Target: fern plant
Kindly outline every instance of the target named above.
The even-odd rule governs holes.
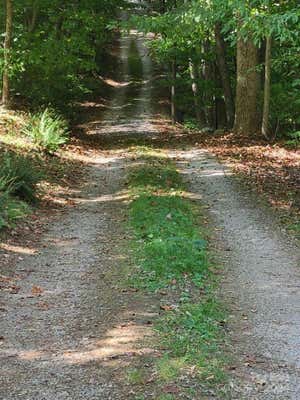
[[[37,186],[43,177],[41,172],[36,169],[36,167],[31,160],[23,156],[7,153],[0,159],[0,192],[11,196],[15,196],[25,201],[30,202],[36,201]]]
[[[33,141],[42,151],[46,153],[51,154],[55,153],[60,147],[68,141],[68,127],[66,121],[61,117],[57,115],[54,111],[47,108],[43,112],[33,115],[30,120],[27,126],[25,127],[24,132],[27,136],[31,137]]]
[[[9,179],[4,177],[0,177],[0,229],[11,226],[13,225],[14,221],[23,217],[27,214],[28,210],[28,206],[22,201],[18,200],[12,198],[11,193],[14,189],[14,182]]]

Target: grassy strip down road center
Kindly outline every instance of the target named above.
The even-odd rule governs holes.
[[[200,211],[201,204],[193,202],[188,198],[184,182],[174,163],[162,153],[145,148],[136,148],[137,165],[132,168],[129,177],[129,188],[132,199],[130,206],[130,225],[134,235],[133,243],[135,258],[135,269],[130,278],[130,284],[141,289],[159,292],[163,291],[170,304],[163,307],[164,311],[156,326],[159,333],[160,344],[165,351],[163,357],[157,362],[156,369],[159,379],[165,384],[175,382],[182,374],[202,383],[201,387],[222,388],[226,380],[224,349],[224,311],[215,296],[216,280],[216,267],[210,260],[208,252],[207,234]],[[171,394],[160,399],[174,399]],[[193,396],[193,385],[188,389]]]

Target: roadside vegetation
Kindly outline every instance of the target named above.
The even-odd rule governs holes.
[[[0,25],[3,41],[0,51],[1,99],[0,124],[0,228],[14,226],[18,220],[27,215],[43,196],[43,184],[56,175],[63,177],[65,173],[57,174],[57,170],[64,170],[63,161],[58,150],[69,141],[70,119],[75,118],[77,104],[100,87],[100,79],[95,79],[95,74],[103,72],[107,68],[103,64],[109,46],[115,33],[109,26],[120,7],[124,4],[123,0],[84,1],[86,2],[70,1],[66,4],[61,1],[5,0],[0,9]]]
[[[61,146],[67,143],[68,139],[68,124],[62,117],[58,116],[55,112],[50,110],[46,108],[45,110],[39,113],[31,115],[24,129],[24,134],[29,137],[39,150],[46,153],[51,154],[55,153],[59,148]]]
[[[163,294],[162,314],[156,325],[160,345],[163,350],[163,355],[156,363],[155,368],[157,379],[161,389],[165,388],[167,394],[158,398],[176,399],[177,392],[184,390],[177,385],[179,379],[190,381],[190,388],[185,390],[193,397],[210,390],[222,390],[226,381],[224,349],[224,336],[225,311],[216,298],[215,291],[217,283],[215,274],[217,270],[209,253],[208,233],[201,214],[201,205],[188,199],[185,185],[174,163],[160,153],[145,148],[136,150],[138,155],[137,166],[133,167],[129,177],[129,188],[132,198],[130,205],[130,226],[134,234],[133,247],[134,261],[136,266],[129,280],[129,284],[140,289]],[[138,373],[130,371],[131,379]]]
[[[42,176],[29,159],[21,155],[17,155],[13,153],[4,153],[0,158],[0,210],[0,229],[3,227],[8,227],[16,220],[23,217],[29,210],[28,204],[36,203],[37,197],[37,185],[42,178]]]
[[[1,113],[0,138],[0,230],[15,227],[16,223],[32,212],[45,197],[50,196],[51,189],[70,174],[70,169],[75,177],[78,173],[76,164],[69,155],[60,149],[62,145],[67,143],[68,139],[67,123],[55,113],[46,109],[44,112],[33,114],[15,112],[6,110]]]

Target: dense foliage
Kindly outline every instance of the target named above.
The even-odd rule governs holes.
[[[138,23],[141,30],[156,33],[156,38],[151,44],[152,52],[161,64],[169,64],[168,79],[172,94],[173,120],[196,118],[201,125],[208,126],[213,129],[227,127],[231,128],[235,118],[235,131],[245,133],[255,133],[261,129],[261,121],[264,120],[263,132],[264,136],[271,136],[280,131],[288,132],[297,130],[300,124],[299,109],[300,100],[299,89],[300,64],[298,55],[300,47],[300,6],[297,0],[280,0],[276,1],[262,0],[210,0],[154,0],[148,2],[148,7],[142,18],[134,19],[134,24]],[[192,101],[195,104],[194,111],[190,113]]]
[[[49,104],[64,107],[88,90],[84,78],[97,69],[104,51],[105,46],[111,34],[108,28],[109,23],[116,14],[118,7],[122,4],[122,0],[87,0],[77,1],[73,0],[66,2],[59,0],[23,0],[11,1],[13,12],[12,44],[9,53],[9,71],[11,91],[14,95],[33,105]],[[0,24],[1,32],[5,32],[5,7],[0,9]],[[3,57],[0,58],[0,73],[4,66]]]
[[[164,85],[170,86],[171,112],[174,121],[185,121],[191,126],[196,121],[198,126],[214,130],[218,128],[234,128],[236,133],[251,134],[261,132],[267,139],[281,132],[289,135],[299,131],[299,108],[300,64],[298,55],[300,48],[300,6],[298,0],[209,0],[150,0],[143,2],[133,2],[122,0],[85,0],[64,2],[60,0],[6,0],[0,12],[0,25],[4,38],[0,68],[3,79],[3,102],[8,103],[8,93],[30,105],[50,105],[64,109],[89,91],[88,77],[101,66],[107,46],[112,36],[119,10],[133,3],[139,4],[142,11],[132,22],[145,32],[151,32],[156,35],[150,46],[153,55],[162,66],[168,66]]]

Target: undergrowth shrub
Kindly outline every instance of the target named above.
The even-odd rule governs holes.
[[[7,177],[2,176],[0,179],[0,229],[5,227],[9,227],[15,220],[21,218],[26,214],[28,210],[28,206],[22,201],[18,200],[12,198],[11,193],[14,189],[14,184],[12,180]]]
[[[24,202],[17,200],[13,198],[6,192],[0,192],[0,229],[12,226],[14,222],[18,219],[23,218],[27,214],[29,210],[29,206]]]
[[[288,145],[290,147],[296,147],[294,148],[300,147],[300,131],[296,131],[294,132],[289,132],[287,136],[288,136],[289,140],[286,141],[286,145]]]
[[[27,202],[34,202],[37,198],[37,184],[42,180],[42,175],[40,171],[39,172],[31,160],[23,156],[10,153],[5,153],[0,159],[0,190],[3,195],[6,193],[7,195],[16,197]]]
[[[55,153],[60,147],[68,141],[68,127],[67,123],[61,116],[57,115],[54,111],[49,109],[45,109],[44,111],[34,115],[32,115],[24,131],[25,134],[30,137],[40,150],[46,153],[51,154]]]

